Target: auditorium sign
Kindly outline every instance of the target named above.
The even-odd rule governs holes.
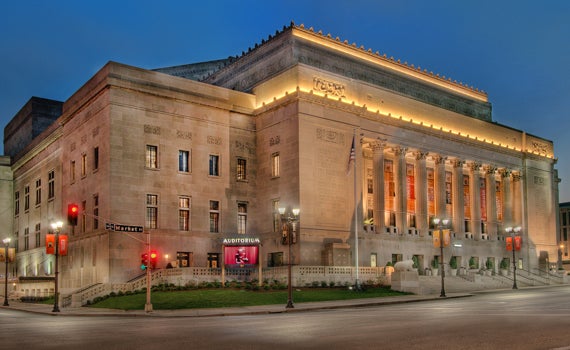
[[[223,238],[224,252],[224,264],[228,267],[252,267],[258,264],[260,238],[240,237],[234,237],[232,238]]]

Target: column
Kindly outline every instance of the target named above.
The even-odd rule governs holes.
[[[512,196],[511,185],[511,179],[510,181],[512,170],[504,168],[506,169],[501,169],[500,174],[502,178],[503,203],[503,221],[504,225],[508,225],[519,224],[513,222],[513,214],[512,216],[513,210]]]
[[[420,236],[426,235],[429,229],[427,201],[427,175],[426,158],[429,152],[419,151],[415,153],[416,164],[415,165],[416,172],[415,177],[416,215],[416,225]]]
[[[464,202],[463,179],[463,167],[464,161],[459,159],[455,159],[452,161],[453,169],[453,177],[452,181],[453,193],[452,195],[453,199],[453,227],[455,232],[463,233],[465,231],[465,227],[464,223],[465,219],[464,210]]]
[[[470,230],[477,239],[479,239],[481,235],[481,214],[480,191],[480,170],[481,164],[476,162],[470,162],[470,179],[469,190],[470,192],[471,226]]]
[[[372,142],[370,145],[373,151],[373,191],[374,209],[373,213],[375,229],[375,233],[385,233],[385,208],[384,197],[385,193],[384,184],[384,155],[383,151],[386,146],[385,140]]]
[[[406,216],[407,212],[406,181],[406,161],[405,157],[407,148],[401,147],[396,147],[394,150],[395,155],[394,170],[396,190],[395,210],[396,212],[396,225],[399,234],[405,233],[407,229],[407,220]]]
[[[433,157],[435,163],[434,172],[435,182],[434,180],[435,194],[435,213],[436,217],[441,218],[445,218],[446,214],[445,185],[445,163],[447,158],[437,155]]]
[[[487,229],[488,234],[497,234],[497,223],[496,200],[496,192],[495,187],[496,183],[495,178],[495,173],[497,169],[493,166],[487,166],[484,168],[486,180],[487,217]]]
[[[512,199],[513,197],[513,224],[523,226],[522,204],[523,202],[522,185],[522,181],[521,177],[520,172],[513,172],[512,176],[513,188]]]

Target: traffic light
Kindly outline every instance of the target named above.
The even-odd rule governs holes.
[[[154,250],[152,250],[150,254],[150,265],[152,269],[155,269],[157,264],[158,255],[156,251]]]
[[[148,253],[144,253],[142,254],[141,255],[141,270],[146,270],[146,269],[148,266]]]
[[[68,224],[72,226],[77,226],[78,220],[78,218],[79,208],[77,204],[69,204],[68,207]]]

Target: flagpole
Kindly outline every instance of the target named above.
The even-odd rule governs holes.
[[[355,238],[355,261],[356,277],[355,286],[356,290],[360,290],[359,275],[359,256],[358,233],[358,212],[357,207],[358,209],[357,188],[357,176],[356,172],[357,168],[356,163],[357,163],[355,139],[356,139],[356,127],[353,131],[353,140],[354,156],[353,169],[354,175],[353,173],[354,187],[353,185],[354,193],[354,216]]]

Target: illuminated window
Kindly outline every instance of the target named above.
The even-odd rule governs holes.
[[[247,164],[246,159],[240,158],[238,158],[237,161],[237,180],[239,181],[243,181],[247,180],[247,174],[246,169],[247,171],[246,164]]]
[[[210,200],[209,210],[210,232],[215,233],[219,232],[219,218],[220,214],[219,209],[219,201],[214,201]]]
[[[189,231],[190,217],[190,197],[179,197],[179,230],[182,231]]]
[[[279,153],[273,153],[271,156],[271,176],[274,177],[279,177],[280,175],[280,158]]]
[[[158,147],[153,145],[147,145],[146,148],[145,167],[151,169],[157,169],[158,167]]]
[[[147,193],[146,200],[146,227],[149,228],[153,229],[157,228],[158,210],[158,195],[148,194]]]

